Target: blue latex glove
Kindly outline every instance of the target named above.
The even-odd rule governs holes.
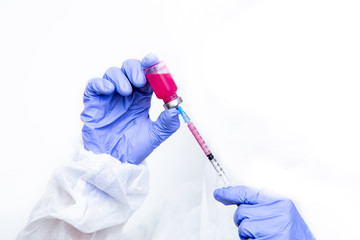
[[[221,202],[225,205],[239,205],[234,215],[234,221],[238,229],[240,239],[282,240],[313,240],[315,239],[308,227],[300,215],[292,201],[283,197],[266,190],[258,190],[250,187],[242,186],[234,186],[215,190],[214,195],[215,199]]]
[[[180,125],[177,109],[166,110],[162,112],[156,121],[152,122],[149,117],[150,104],[153,91],[142,70],[159,62],[157,56],[153,54],[148,54],[142,61],[131,59],[123,62],[122,68],[112,67],[107,70],[102,78],[94,78],[88,81],[84,94],[84,110],[81,114],[81,119],[84,124],[82,131],[82,135],[85,149],[93,152],[97,154],[102,153],[107,153],[123,162],[127,162],[135,164],[139,164],[157,147],[178,129]]]

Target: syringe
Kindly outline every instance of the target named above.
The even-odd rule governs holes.
[[[211,163],[220,177],[223,181],[226,186],[230,186],[230,182],[225,173],[223,169],[220,165],[218,161],[216,160],[204,141],[196,128],[182,108],[178,105],[182,103],[182,98],[177,95],[177,87],[174,80],[171,75],[165,63],[161,61],[152,66],[148,68],[144,69],[144,73],[147,79],[155,93],[156,97],[164,101],[164,107],[167,109],[177,108],[182,116],[185,122],[188,126],[191,132],[197,141]],[[148,55],[147,58],[155,57],[152,55]]]
[[[219,163],[209,149],[193,123],[191,122],[189,117],[188,116],[182,108],[183,107],[178,106],[177,108],[179,111],[185,122],[193,135],[202,149],[210,162],[226,186],[230,186],[230,182],[223,169]]]

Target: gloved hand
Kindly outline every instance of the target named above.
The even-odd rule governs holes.
[[[241,239],[282,240],[313,240],[315,239],[308,227],[300,215],[292,201],[266,190],[259,190],[244,186],[236,186],[232,187],[222,188],[214,190],[214,195],[215,199],[221,202],[225,205],[239,205],[234,215],[234,222],[238,228],[238,232]]]
[[[85,149],[93,152],[97,154],[102,153],[107,153],[123,162],[127,162],[135,164],[139,164],[157,147],[178,129],[180,125],[177,109],[166,110],[162,112],[156,121],[152,122],[149,117],[150,104],[153,91],[142,70],[159,62],[157,56],[153,54],[149,54],[141,61],[132,59],[124,61],[121,68],[116,67],[112,67],[107,70],[102,78],[94,78],[88,81],[84,94],[84,109],[80,116],[84,124],[82,131],[82,135]]]

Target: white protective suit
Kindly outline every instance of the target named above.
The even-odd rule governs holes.
[[[69,164],[55,171],[45,193],[33,210],[30,216],[28,224],[18,235],[17,240],[50,240],[54,239],[59,240],[79,240],[105,240],[120,239],[121,234],[125,224],[132,214],[142,203],[148,193],[149,178],[148,169],[145,163],[138,165],[123,163],[107,154],[102,154],[96,155],[91,152],[85,150],[81,150],[78,161]]]
[[[123,163],[107,154],[97,154],[81,149],[75,161],[71,162],[55,171],[45,193],[31,213],[28,224],[17,236],[17,240],[103,240],[142,239],[161,240],[169,239],[176,240],[181,239],[194,240],[237,239],[237,231],[232,222],[232,216],[235,209],[226,209],[212,197],[212,192],[216,187],[218,179],[210,164],[206,164],[203,184],[197,184],[189,183],[175,188],[173,192],[166,192],[165,195],[170,196],[160,213],[149,219],[141,217],[142,222],[136,223],[135,231],[128,233],[124,228],[127,221],[143,202],[149,191],[149,172],[145,161],[139,165]],[[145,226],[154,227],[149,231],[138,231]],[[147,221],[155,219],[156,224]]]

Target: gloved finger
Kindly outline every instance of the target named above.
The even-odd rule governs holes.
[[[115,88],[114,84],[107,80],[102,78],[93,78],[89,80],[86,86],[84,94],[88,96],[108,95],[114,92]]]
[[[256,228],[256,223],[254,223],[254,221],[250,219],[246,219],[242,221],[238,228],[239,237],[242,239],[255,239],[255,235],[254,237],[255,231],[259,231]]]
[[[158,147],[157,146],[164,141],[171,135],[178,130],[179,126],[180,128],[179,111],[175,108],[167,110],[166,110],[161,113],[156,121],[152,123],[151,128],[151,136],[153,143],[154,147]]]
[[[105,73],[103,77],[104,78],[110,81],[114,84],[116,90],[120,95],[125,96],[129,96],[132,92],[132,87],[129,81],[120,68],[116,67],[110,67]]]
[[[142,68],[145,69],[152,66],[156,64],[160,61],[156,54],[152,53],[149,53],[142,59],[141,64]],[[145,84],[146,85],[137,91],[139,91],[145,93],[151,93],[153,92],[152,88],[148,82]]]
[[[139,88],[143,87],[146,83],[146,79],[140,61],[135,59],[131,59],[124,61],[121,69],[123,72],[134,86],[138,88]]]
[[[154,65],[159,62],[160,62],[160,61],[157,55],[153,53],[150,53],[148,54],[142,59],[141,64],[142,68],[145,69],[150,67]]]
[[[269,198],[265,195],[263,190],[258,190],[258,189],[246,186],[232,186],[234,187],[220,188],[215,190],[214,192],[214,196],[216,200],[221,202],[225,205],[238,204],[236,205],[243,204],[257,204],[268,201],[271,198]]]
[[[239,227],[239,226],[243,220],[251,218],[254,218],[254,205],[241,204],[236,210],[233,217],[234,222],[237,227]]]

